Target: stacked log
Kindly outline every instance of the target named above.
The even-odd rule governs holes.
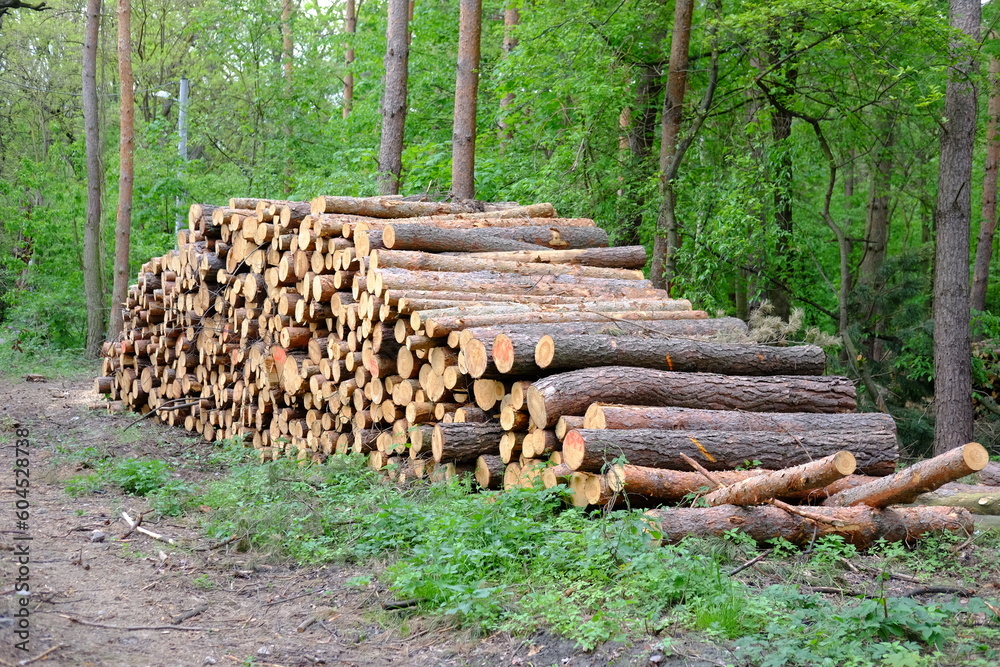
[[[753,490],[737,497],[756,498],[776,484],[764,471],[735,470],[750,461],[778,470],[827,460],[823,473],[785,472],[784,501],[817,502],[851,487],[816,496],[817,490],[860,475],[841,474],[849,460],[866,476],[884,476],[896,470],[895,426],[887,415],[857,415],[853,383],[825,375],[825,353],[815,346],[765,346],[714,342],[713,336],[745,332],[746,324],[733,318],[714,318],[652,286],[640,270],[647,261],[643,247],[609,248],[607,234],[590,219],[557,217],[552,205],[472,202],[445,203],[398,197],[320,197],[307,202],[233,198],[227,206],[192,205],[176,249],[143,265],[124,307],[125,331],[120,339],[106,345],[97,390],[135,410],[196,432],[207,440],[234,438],[253,444],[263,460],[290,457],[313,460],[353,450],[397,481],[421,478],[444,479],[473,469],[482,489],[567,483],[575,505],[655,505],[698,493],[713,470],[724,485],[744,480]],[[824,513],[854,512],[830,507]]]

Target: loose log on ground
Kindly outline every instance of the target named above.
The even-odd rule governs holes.
[[[478,456],[485,454],[498,454],[500,439],[505,432],[499,424],[487,423],[453,423],[451,424],[439,424],[434,427],[431,443],[434,461],[451,460],[465,462],[474,462]]]
[[[591,429],[658,429],[751,431],[799,433],[820,430],[883,431],[895,429],[895,421],[891,416],[883,413],[839,413],[835,414],[754,412],[673,407],[609,405],[595,403],[588,408],[584,416],[582,428]]]
[[[972,516],[967,510],[949,507],[916,507],[877,509],[864,506],[846,508],[810,507],[808,512],[827,518],[829,522],[819,522],[767,505],[745,507],[730,505],[723,505],[711,508],[684,508],[648,510],[645,516],[654,524],[664,543],[675,543],[689,536],[702,537],[721,536],[732,529],[748,535],[761,544],[780,537],[794,544],[804,545],[827,535],[838,535],[859,549],[870,548],[879,538],[891,542],[918,539],[932,532],[947,531],[963,535],[970,534],[974,528]]]
[[[985,485],[996,486],[1000,486],[1000,463],[992,462],[979,472],[980,483]]]
[[[612,465],[605,474],[612,491],[632,496],[639,496],[662,502],[678,502],[690,495],[704,493],[710,490],[712,485],[701,473],[623,464]],[[719,482],[725,485],[735,484],[749,478],[760,476],[772,471],[754,469],[737,471],[717,471],[712,474]],[[567,466],[567,470],[573,470]]]
[[[614,460],[624,457],[632,465],[681,470],[690,469],[680,454],[690,456],[709,470],[730,470],[755,460],[766,469],[777,470],[801,464],[836,453],[848,446],[856,457],[859,471],[872,475],[887,475],[894,470],[898,456],[895,431],[816,431],[798,434],[752,432],[659,430],[639,429],[623,431],[576,429],[568,433],[563,441],[563,461],[575,470],[599,472]]]
[[[837,493],[824,501],[823,505],[847,507],[862,504],[874,507],[883,507],[910,502],[920,494],[932,491],[945,484],[983,469],[989,461],[989,453],[978,443],[970,443],[918,463],[887,477]]]
[[[768,375],[823,375],[826,364],[825,352],[819,346],[809,345],[787,347],[729,344],[690,340],[583,335],[564,336],[553,334],[541,338],[536,346],[534,358],[540,368],[564,370],[602,366],[633,366],[671,371],[705,372],[747,376]]]
[[[842,377],[800,376],[749,377],[699,373],[682,373],[627,367],[612,366],[572,371],[551,376],[535,382],[528,390],[527,403],[533,422],[541,428],[553,427],[561,415],[583,415],[592,403],[605,403],[776,412],[815,412],[819,413],[850,412],[856,408],[856,394],[854,384]]]
[[[726,504],[739,505],[751,505],[760,504],[768,500],[800,493],[803,491],[823,487],[854,472],[856,468],[856,458],[848,451],[840,451],[823,458],[788,468],[753,477],[716,490],[705,496],[706,502],[711,506]]]
[[[626,246],[624,247],[594,248],[570,250],[519,251],[487,253],[468,253],[463,256],[473,259],[485,259],[512,262],[574,264],[578,265],[630,269],[643,269],[647,260],[645,246]]]

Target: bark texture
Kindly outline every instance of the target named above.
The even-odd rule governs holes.
[[[692,407],[722,410],[737,410],[779,412],[850,412],[856,409],[856,390],[851,380],[839,377],[781,376],[757,378],[700,373],[682,373],[625,367],[606,367],[572,371],[551,376],[534,383],[528,390],[528,406],[535,425],[545,428],[553,426],[561,415],[583,415],[592,403],[617,403],[637,405]]]
[[[803,491],[824,487],[833,482],[853,473],[856,468],[856,459],[850,452],[843,450],[817,460],[750,478],[714,491],[705,496],[705,501],[711,506],[726,504],[741,505],[751,505],[760,504],[771,499],[797,494]]]
[[[830,506],[851,506],[863,504],[873,507],[884,507],[894,504],[902,504],[910,502],[920,494],[934,490],[945,484],[983,469],[989,461],[989,453],[979,443],[969,443],[961,447],[949,450],[933,458],[922,461],[885,478],[846,490],[831,496],[822,504]]]
[[[858,431],[875,430],[882,431],[895,429],[894,419],[889,415],[882,413],[841,413],[837,414],[756,412],[669,407],[609,405],[593,404],[586,410],[583,427],[589,429],[659,429],[749,431],[800,433],[815,430],[833,430]]]
[[[971,296],[971,309],[985,312],[989,277],[989,270],[992,257],[997,211],[998,173],[1000,166],[1000,59],[991,56],[989,63],[989,87],[987,109],[988,118],[986,144],[986,157],[984,168],[980,226],[976,245]]]
[[[840,535],[849,543],[860,549],[869,548],[880,538],[888,541],[916,540],[931,532],[948,531],[962,535],[971,534],[974,528],[972,517],[967,510],[948,507],[918,507],[885,509],[881,510],[867,507],[839,508],[816,507],[808,509],[812,513],[830,518],[830,522],[816,522],[772,506],[743,507],[731,505],[724,505],[712,508],[685,508],[649,510],[645,515],[655,524],[665,543],[675,543],[689,536],[705,537],[720,536],[734,529],[746,534],[762,544],[779,536],[795,544],[804,545],[826,535]]]
[[[540,368],[567,370],[599,366],[632,366],[672,371],[704,372],[737,375],[822,375],[826,366],[825,354],[820,347],[809,345],[790,347],[758,346],[707,342],[676,339],[672,340],[653,338],[576,335],[572,336],[551,336],[538,342],[534,359]]]
[[[568,433],[563,441],[563,462],[575,470],[598,472],[616,459],[623,457],[632,465],[681,470],[691,469],[680,454],[690,456],[709,470],[731,470],[752,461],[759,461],[763,468],[777,470],[806,463],[820,457],[828,456],[849,447],[856,459],[859,471],[864,474],[881,476],[893,473],[898,459],[895,431],[863,432],[819,431],[797,434],[727,431],[693,431],[638,429],[626,431],[576,429]]]
[[[480,52],[480,40],[482,9],[481,0],[460,0],[458,56],[454,110],[453,139],[452,195],[461,199],[473,199],[475,194],[475,159],[476,125]]]
[[[432,438],[432,450],[435,462],[446,460],[464,462],[474,462],[480,455],[489,454],[494,455],[499,452],[501,438],[504,434],[503,428],[497,423],[443,423],[434,426]]]
[[[82,79],[82,99],[85,133],[87,184],[87,198],[84,240],[84,280],[87,316],[86,355],[91,358],[98,356],[105,332],[103,274],[100,256],[101,242],[101,195],[103,174],[100,161],[101,152],[96,85],[96,73],[99,26],[102,0],[88,0],[86,11],[85,38],[83,48]]]
[[[385,82],[381,108],[382,117],[382,131],[379,158],[379,192],[384,195],[396,195],[399,190],[402,166],[401,157],[403,147],[407,98],[408,59],[409,43],[408,33],[409,11],[409,0],[388,0],[387,45],[385,60]]]
[[[122,309],[126,299],[128,285],[132,200],[134,177],[133,161],[134,155],[134,88],[131,61],[131,11],[130,0],[118,0],[118,49],[120,92],[120,159],[119,196],[116,222],[111,317],[109,328],[109,338],[116,339],[123,329]]]
[[[935,453],[942,453],[972,440],[974,412],[972,403],[971,354],[969,318],[969,270],[971,203],[970,186],[977,118],[977,92],[975,84],[978,68],[976,54],[962,52],[968,45],[956,42],[952,47],[959,61],[953,66],[946,88],[944,118],[939,165],[936,244],[934,280]],[[981,6],[979,0],[949,0],[950,25],[954,30],[963,32],[973,43],[979,40]]]

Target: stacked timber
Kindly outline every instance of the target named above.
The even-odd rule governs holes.
[[[874,479],[894,472],[898,455],[894,424],[889,416],[856,414],[855,387],[845,378],[824,376],[825,354],[817,346],[769,346],[715,342],[714,337],[746,332],[741,320],[712,317],[652,286],[640,271],[647,261],[643,247],[609,248],[607,234],[587,218],[559,218],[551,205],[471,202],[443,203],[396,197],[355,198],[322,196],[308,202],[233,198],[227,206],[192,205],[176,249],[143,265],[125,303],[123,336],[105,346],[103,372],[95,388],[130,408],[196,432],[207,440],[234,438],[252,443],[264,460],[286,457],[314,460],[353,450],[397,481],[473,470],[482,489],[566,483],[576,505],[653,506],[769,473],[736,469],[752,461],[800,480],[784,490],[778,502],[817,503],[817,490],[840,482],[849,466]],[[803,484],[796,467],[820,462],[827,467]],[[851,507],[810,508],[814,523],[822,513],[858,513]]]

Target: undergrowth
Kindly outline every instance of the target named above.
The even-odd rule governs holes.
[[[357,456],[338,456],[319,466],[288,461],[252,463],[234,442],[209,457],[229,471],[195,489],[174,478],[167,463],[132,460],[99,463],[94,479],[162,504],[167,512],[199,507],[209,538],[243,535],[239,548],[263,558],[306,564],[337,562],[364,564],[398,599],[415,601],[409,610],[395,613],[440,615],[484,635],[500,631],[521,635],[543,629],[559,633],[588,650],[603,642],[658,634],[669,652],[669,637],[679,631],[698,631],[730,648],[735,665],[942,665],[941,651],[955,641],[956,627],[972,612],[990,611],[980,602],[925,605],[906,598],[852,599],[838,605],[789,585],[754,588],[728,575],[727,570],[759,553],[759,547],[735,532],[720,540],[690,540],[677,545],[659,546],[654,528],[639,511],[589,513],[566,504],[564,487],[470,494],[469,481],[460,478],[444,484],[415,483],[402,487],[387,484]],[[807,555],[788,543],[774,542],[769,559],[790,570],[796,568],[833,575],[857,552],[838,538],[821,538]],[[923,554],[885,543],[872,552],[887,568],[926,558],[932,569],[946,564],[938,554],[946,545],[942,538]],[[987,664],[996,657],[995,642],[962,644],[968,653],[960,664]],[[350,582],[368,586],[368,579]]]

